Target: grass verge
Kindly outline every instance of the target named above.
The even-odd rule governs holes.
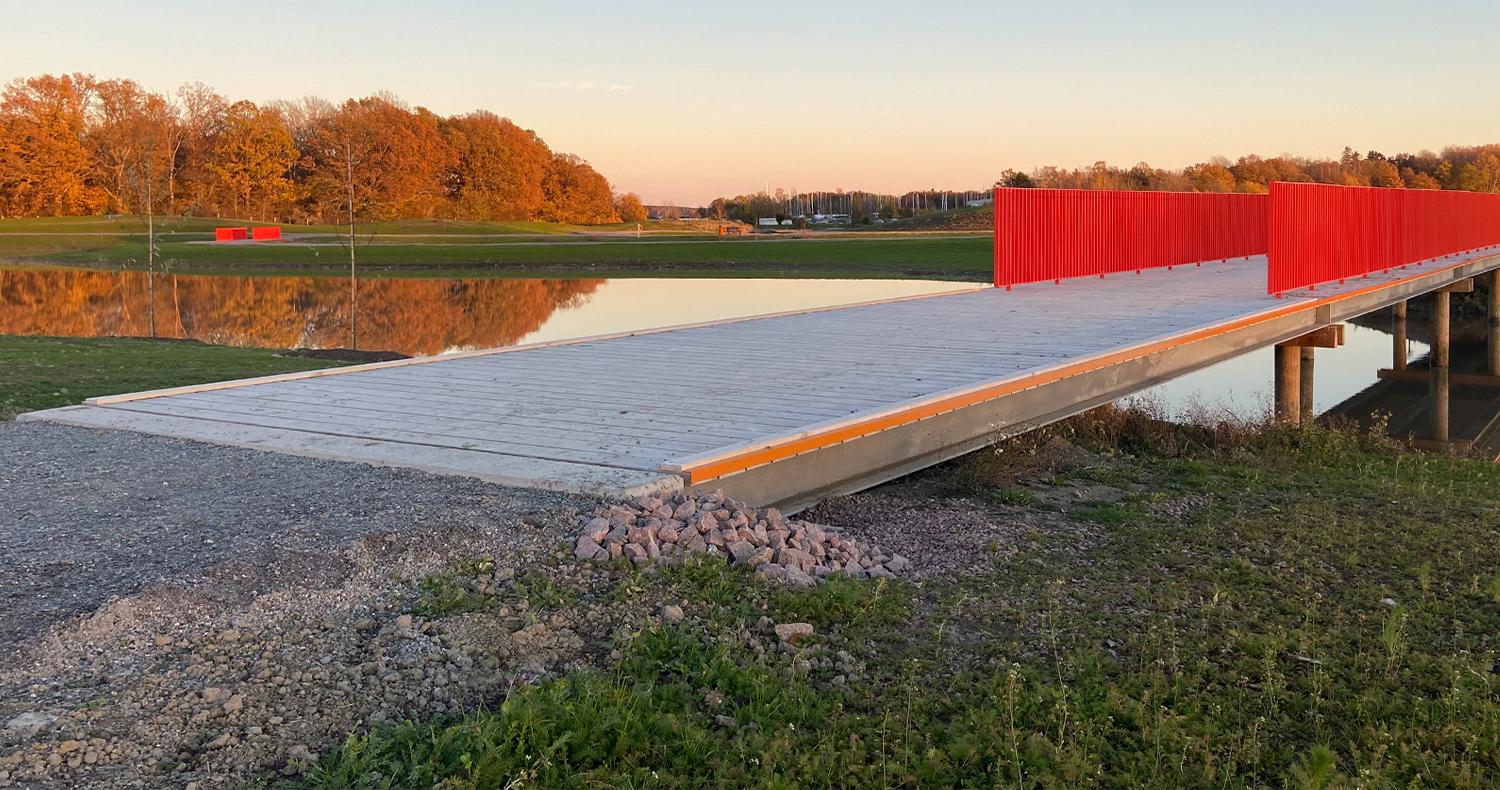
[[[695,224],[653,223],[649,234],[638,239],[624,226],[579,227],[531,223],[428,223],[412,221],[361,226],[358,260],[366,276],[493,276],[598,277],[602,276],[912,278],[987,281],[992,275],[990,242],[987,236],[934,237],[862,234],[821,234],[806,238],[778,236],[717,239]],[[273,244],[207,244],[213,226],[230,222],[170,217],[158,226],[158,266],[182,274],[343,274],[349,263],[337,227],[287,225],[284,231],[297,237]],[[61,218],[0,221],[0,261],[72,266],[144,269],[147,256],[144,225],[133,218]]]
[[[342,363],[310,358],[281,356],[270,350],[211,346],[192,341],[119,338],[88,339],[0,335],[0,419],[10,419],[22,412],[77,404],[89,397],[329,367]]]
[[[1500,466],[1478,461],[1407,453],[1376,437],[1335,430],[1185,428],[1115,411],[1067,424],[1033,447],[1068,436],[1073,464],[1087,453],[1087,475],[1059,473],[1053,461],[1017,469],[1024,447],[971,455],[901,484],[911,493],[962,480],[939,498],[944,508],[973,507],[1015,532],[1012,543],[968,570],[908,582],[835,580],[808,591],[770,588],[730,569],[707,564],[653,573],[617,568],[616,590],[585,593],[619,599],[656,595],[687,602],[691,617],[678,625],[652,620],[616,635],[611,660],[516,690],[491,708],[459,718],[390,725],[355,734],[327,754],[303,781],[311,787],[685,786],[1342,787],[1493,787],[1500,777]],[[814,622],[817,634],[792,646],[764,637],[768,622]],[[1018,482],[1042,502],[1069,501],[1070,507],[1041,509],[1005,502]]]

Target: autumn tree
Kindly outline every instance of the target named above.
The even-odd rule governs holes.
[[[535,220],[542,214],[544,202],[543,182],[551,165],[552,153],[534,132],[520,128],[509,120],[484,111],[447,119],[439,125],[443,136],[453,152],[451,167],[446,179],[446,186],[458,216],[471,219]]]
[[[148,192],[158,196],[166,192],[170,203],[171,184],[177,150],[181,142],[181,125],[174,108],[163,96],[146,91],[131,80],[104,80],[95,83],[86,138],[96,172],[95,181],[108,195],[111,209],[123,213],[132,213],[140,210]]]
[[[639,195],[632,193],[626,193],[617,197],[615,203],[615,210],[621,221],[626,222],[642,222],[648,218],[648,213]]]
[[[308,206],[324,217],[338,216],[347,199],[348,180],[353,179],[356,215],[364,219],[387,220],[409,217],[433,217],[447,205],[444,177],[450,170],[454,156],[438,130],[438,117],[421,107],[412,112],[388,96],[376,96],[347,101],[319,124],[302,149],[299,168],[308,173]]]
[[[93,213],[105,204],[105,194],[93,183],[90,155],[84,141],[89,103],[92,97],[93,79],[85,74],[55,76],[47,75],[11,82],[0,96],[0,183],[0,213],[15,215],[61,215]]]
[[[237,214],[244,212],[268,217],[268,209],[291,195],[289,171],[296,159],[296,150],[291,137],[274,110],[260,107],[249,101],[241,101],[230,105],[225,114],[223,125],[210,146],[207,167],[222,194],[229,196],[232,211]]]
[[[212,146],[224,126],[229,106],[227,99],[202,83],[196,82],[183,85],[176,94],[182,138],[172,154],[173,170],[168,176],[167,191],[169,205],[181,213],[214,213],[217,208],[213,200],[214,176],[209,167],[212,160]]]
[[[598,224],[619,221],[614,208],[612,190],[607,180],[579,157],[569,154],[554,154],[543,183],[544,203],[544,218],[550,221],[580,224]]]
[[[1459,167],[1457,172],[1456,185],[1458,189],[1479,192],[1500,192],[1500,156],[1493,152],[1485,151],[1475,156],[1473,160]]]

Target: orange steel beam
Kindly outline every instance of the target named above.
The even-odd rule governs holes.
[[[1446,267],[1381,284],[1375,284],[1337,295],[1269,310],[1216,326],[1079,361],[1036,373],[1020,379],[983,386],[894,411],[774,441],[764,446],[695,461],[691,459],[662,465],[661,470],[681,474],[690,486],[798,455],[1008,395],[1037,386],[1106,367],[1163,350],[1207,339],[1297,313],[1312,311],[1339,302],[1466,266],[1474,261],[1461,261]]]

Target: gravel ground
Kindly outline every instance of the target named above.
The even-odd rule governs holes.
[[[208,569],[231,561],[252,573],[277,567],[269,559],[285,553],[311,553],[346,545],[362,535],[381,532],[420,532],[433,527],[482,529],[509,520],[581,503],[562,495],[506,488],[476,480],[434,476],[412,471],[316,460],[137,434],[32,423],[0,423],[0,660],[18,644],[75,615],[92,611],[112,598],[135,593],[158,581],[188,582]]]
[[[296,776],[347,734],[383,721],[418,720],[493,706],[521,685],[581,667],[608,668],[612,646],[650,621],[697,619],[699,602],[675,597],[668,586],[630,583],[631,570],[574,559],[580,526],[600,502],[404,470],[313,460],[130,433],[0,422],[0,787],[240,787],[280,775]],[[910,558],[913,579],[948,574],[1011,548],[1026,530],[1027,509],[954,501],[907,481],[823,504],[804,515],[863,543],[875,543]],[[763,621],[735,637],[737,648],[782,656],[789,672],[812,663],[848,679],[864,671],[853,655],[792,650],[778,630],[802,626]]]

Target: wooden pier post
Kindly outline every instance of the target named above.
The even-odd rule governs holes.
[[[1405,370],[1407,366],[1408,337],[1407,332],[1407,300],[1402,300],[1393,305],[1392,333],[1393,341],[1393,353],[1392,370]]]
[[[1285,344],[1277,344],[1275,348],[1274,405],[1273,417],[1276,422],[1297,425],[1301,417],[1300,394],[1301,353],[1299,347]]]
[[[1488,336],[1487,340],[1488,356],[1488,373],[1493,376],[1500,376],[1500,269],[1491,273],[1489,284],[1488,305]]]
[[[1449,438],[1449,383],[1450,341],[1450,293],[1445,290],[1435,291],[1432,315],[1430,368],[1431,372],[1430,395],[1431,399],[1432,437],[1435,442],[1447,442]]]
[[[1299,424],[1310,424],[1314,416],[1314,384],[1315,346],[1302,346],[1300,350],[1299,395]]]
[[[1313,349],[1318,348],[1337,348],[1344,343],[1343,324],[1331,324],[1275,345],[1274,420],[1279,423],[1300,424],[1304,418],[1311,419],[1313,404]]]

